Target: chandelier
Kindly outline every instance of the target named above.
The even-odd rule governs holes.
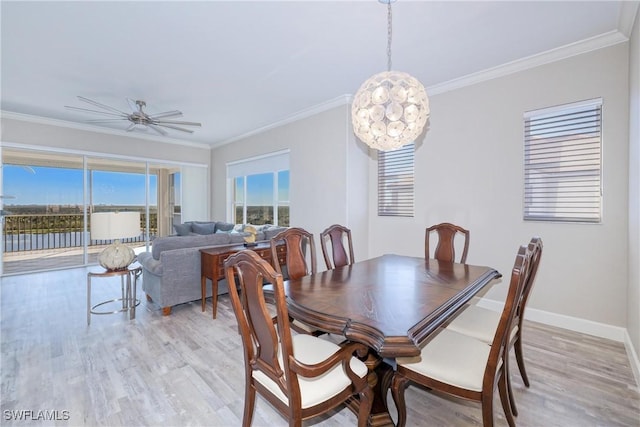
[[[380,3],[387,4],[388,29],[387,36],[387,71],[376,74],[364,82],[355,95],[352,104],[352,122],[355,135],[370,147],[382,151],[394,150],[415,141],[416,137],[421,134],[430,115],[429,102],[424,86],[415,78],[405,72],[391,71],[391,56],[392,22],[391,3],[396,0],[379,0]]]

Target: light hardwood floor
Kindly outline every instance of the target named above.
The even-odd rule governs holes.
[[[234,316],[227,296],[220,297],[217,320],[212,320],[210,309],[202,314],[199,302],[174,307],[171,317],[163,317],[158,308],[141,297],[136,319],[131,321],[123,314],[93,316],[91,326],[86,325],[86,268],[2,278],[1,287],[1,425],[6,426],[240,426],[242,417],[244,388],[243,356]],[[622,344],[535,323],[527,323],[524,333],[525,353],[532,388],[526,389],[515,369],[512,378],[520,414],[516,420],[517,425],[535,427],[570,426],[640,426],[640,394]],[[481,426],[481,413],[477,404],[437,396],[411,385],[407,391],[408,426]],[[253,426],[286,426],[286,421],[262,399],[258,398]],[[356,425],[356,417],[343,407],[329,416],[305,422],[306,426],[335,426]],[[115,279],[93,279],[93,303],[113,298],[120,292],[119,281]],[[13,411],[32,411],[30,418],[35,418],[44,411],[56,411],[59,418],[69,415],[68,421],[15,420]],[[496,426],[507,426],[496,394]]]

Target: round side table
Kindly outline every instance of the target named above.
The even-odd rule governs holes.
[[[92,314],[102,315],[105,314],[113,314],[126,311],[130,312],[130,320],[135,318],[135,312],[136,306],[140,304],[140,300],[137,299],[136,290],[138,277],[141,275],[142,267],[138,265],[137,266],[130,265],[126,269],[110,271],[96,272],[87,272],[87,324],[90,325]],[[91,292],[92,278],[106,278],[109,277],[121,277],[121,298],[114,299],[101,302],[92,306],[91,303]],[[122,307],[114,311],[97,311],[98,307],[118,301],[122,301]]]

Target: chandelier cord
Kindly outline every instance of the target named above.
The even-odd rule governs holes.
[[[392,31],[392,21],[391,0],[387,4],[388,8],[388,12],[387,16],[388,20],[387,46],[387,71],[391,71],[392,64],[391,57],[391,53]]]

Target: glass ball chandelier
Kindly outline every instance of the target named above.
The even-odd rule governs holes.
[[[380,3],[387,4],[388,16],[387,51],[387,71],[376,74],[365,81],[355,95],[352,104],[352,122],[355,135],[371,148],[383,151],[394,150],[415,141],[416,137],[422,133],[430,114],[428,98],[424,87],[417,79],[406,73],[397,71],[391,71],[391,56],[392,22],[391,3],[396,0],[379,0]]]

